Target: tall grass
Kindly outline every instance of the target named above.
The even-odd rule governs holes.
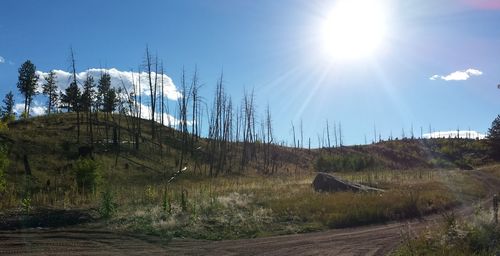
[[[394,256],[405,255],[431,255],[442,256],[451,255],[455,256],[476,255],[498,255],[500,252],[500,226],[494,224],[491,219],[491,212],[485,211],[478,211],[471,220],[460,220],[453,214],[446,214],[442,216],[444,220],[442,225],[438,227],[430,229],[416,237],[409,235],[410,230],[406,231],[402,233],[403,241],[402,245],[393,254]]]
[[[60,208],[92,208],[101,210],[101,216],[108,218],[107,223],[111,228],[155,234],[168,238],[175,237],[186,237],[208,239],[232,239],[301,232],[331,228],[352,226],[403,219],[441,211],[460,204],[464,198],[480,197],[483,193],[480,187],[463,172],[438,170],[372,171],[344,172],[336,174],[344,179],[386,189],[381,193],[356,193],[352,192],[324,193],[315,192],[310,186],[315,174],[311,173],[266,176],[255,174],[222,176],[215,178],[202,177],[189,172],[183,174],[173,183],[167,185],[158,176],[135,172],[129,173],[122,169],[105,170],[102,178],[109,186],[97,189],[94,193],[84,193],[71,172],[63,173],[56,179],[52,180],[58,184],[44,188],[41,184],[31,192],[30,203],[32,207],[45,206]],[[1,207],[20,207],[22,198],[22,187],[7,186],[9,196],[0,202]],[[102,166],[114,166],[108,160],[98,159]],[[40,174],[38,180],[45,180]]]
[[[317,193],[310,187],[314,174],[274,177],[256,176],[232,176],[206,180],[182,178],[174,184],[170,184],[166,192],[161,183],[152,185],[132,187],[115,187],[116,202],[120,205],[117,216],[111,224],[119,228],[163,235],[169,237],[176,236],[209,239],[229,239],[260,236],[272,234],[294,233],[331,228],[346,227],[409,218],[449,209],[461,203],[462,196],[449,189],[449,179],[466,181],[462,176],[467,174],[447,170],[444,176],[435,171],[409,172],[382,172],[376,175],[368,172],[347,173],[342,176],[355,181],[369,180],[384,187],[386,191],[382,193],[358,193],[350,192],[328,193]],[[461,192],[481,196],[482,191],[475,186],[465,186]]]

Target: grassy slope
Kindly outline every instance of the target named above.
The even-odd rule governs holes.
[[[236,171],[218,178],[209,178],[203,165],[195,167],[191,165],[189,171],[165,190],[162,181],[175,170],[179,152],[178,133],[167,128],[162,128],[162,139],[165,143],[160,153],[158,145],[151,142],[150,123],[145,120],[142,124],[143,136],[140,151],[134,151],[127,129],[127,120],[115,117],[114,122],[120,123],[122,142],[119,152],[105,142],[104,123],[96,128],[96,148],[95,157],[102,167],[104,180],[100,190],[111,188],[119,210],[114,218],[108,221],[109,227],[164,235],[216,239],[260,236],[270,234],[289,233],[386,221],[434,212],[459,204],[466,194],[478,197],[483,193],[476,183],[467,179],[467,174],[459,171],[428,170],[435,167],[455,167],[464,163],[475,166],[485,162],[486,147],[483,142],[470,140],[404,140],[378,143],[373,145],[311,150],[273,147],[273,154],[278,163],[278,173],[272,176],[258,174],[261,158],[254,159],[245,173]],[[6,195],[0,204],[1,209],[19,208],[26,191],[26,178],[24,174],[23,155],[28,155],[34,178],[29,183],[33,194],[30,205],[63,208],[98,208],[100,201],[99,193],[83,193],[75,184],[73,169],[78,156],[78,147],[76,143],[76,114],[59,114],[48,117],[40,117],[11,123],[8,130],[0,133],[0,140],[9,145],[11,164],[7,170],[8,188]],[[363,171],[338,173],[347,179],[386,188],[387,192],[382,195],[345,193],[319,194],[312,191],[310,185],[315,169],[324,170],[316,163],[324,157],[324,163],[339,166],[337,161],[356,162],[360,159],[371,159],[362,166]],[[81,128],[81,145],[88,140],[85,123]],[[203,156],[206,142],[202,140],[196,144]],[[452,190],[454,186],[464,187],[460,192]]]

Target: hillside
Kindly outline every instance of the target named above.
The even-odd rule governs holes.
[[[76,115],[65,113],[11,122],[0,134],[0,142],[6,145],[10,163],[6,169],[6,187],[0,207],[0,214],[14,220],[18,216],[53,216],[46,220],[31,221],[37,225],[52,225],[50,218],[67,219],[72,225],[79,212],[85,221],[108,220],[106,225],[115,229],[159,235],[163,237],[187,237],[209,239],[239,238],[319,230],[327,228],[353,226],[419,216],[451,208],[484,195],[479,183],[457,168],[468,169],[489,163],[485,141],[460,139],[396,140],[361,146],[346,146],[328,149],[298,149],[257,142],[247,146],[248,162],[241,164],[245,145],[240,142],[217,144],[202,138],[194,138],[188,148],[181,140],[191,136],[166,127],[157,127],[156,139],[152,140],[149,120],[140,120],[142,133],[137,148],[130,124],[139,121],[118,115],[98,117],[94,124],[91,151],[89,127],[84,121],[80,127],[80,143],[78,143]],[[386,189],[385,195],[348,193],[318,194],[309,187],[316,171],[328,171],[347,179]],[[221,153],[223,148],[228,155],[223,158],[210,152]],[[67,209],[60,215],[54,215],[57,209]],[[213,145],[224,147],[220,150],[211,151]],[[181,156],[184,164],[179,166]],[[179,174],[180,167],[186,170]]]
[[[487,142],[480,140],[456,139],[404,139],[402,140],[384,141],[376,144],[357,146],[344,146],[340,148],[301,149],[272,145],[271,154],[274,161],[278,163],[277,172],[284,173],[295,171],[308,172],[315,170],[322,171],[352,171],[386,169],[396,169],[476,167],[492,161],[487,157]],[[84,121],[81,126],[80,143],[77,143],[77,135],[76,115],[72,112],[15,121],[9,124],[7,130],[0,132],[0,142],[8,145],[11,164],[7,171],[9,177],[14,178],[24,173],[23,156],[27,156],[34,176],[43,181],[70,169],[70,164],[79,158],[79,147],[90,145],[88,127]],[[150,120],[141,120],[142,134],[139,150],[135,149],[133,136],[130,131],[130,119],[115,115],[108,121],[101,121],[94,125],[94,155],[104,161],[107,168],[122,171],[127,168],[127,175],[142,175],[155,180],[157,175],[170,174],[177,170],[176,161],[182,149],[181,135],[178,131],[163,126],[158,132],[161,136],[162,144],[151,141]],[[198,174],[207,175],[206,169],[208,150],[207,139],[196,139],[193,149],[188,150],[194,152],[188,161],[191,171]],[[256,143],[256,157],[251,158],[252,162],[246,171],[258,171],[261,164],[258,154],[263,150]],[[113,126],[120,138],[119,146],[113,145]],[[236,152],[241,150],[241,143],[232,142],[230,146]],[[239,167],[223,173],[242,173]]]

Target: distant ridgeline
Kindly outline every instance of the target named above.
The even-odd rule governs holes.
[[[476,166],[483,165],[492,160],[489,157],[489,146],[487,140],[455,138],[447,136],[443,138],[421,139],[409,139],[385,141],[370,145],[345,147],[338,149],[324,149],[316,161],[315,166],[316,170],[321,171],[353,171],[387,169],[439,168],[451,168],[470,169]]]

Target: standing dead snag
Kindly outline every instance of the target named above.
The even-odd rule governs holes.
[[[198,119],[199,105],[198,100],[199,102],[199,98],[198,91],[200,86],[199,85],[197,68],[195,65],[195,70],[193,76],[191,88],[192,105],[192,109],[191,138],[191,149],[194,149],[194,144],[195,140],[197,141],[199,137],[199,129],[200,121],[196,119]]]
[[[327,140],[328,145],[327,143],[327,145],[330,150],[331,146],[330,141],[329,124],[328,119],[326,120],[326,124]]]
[[[255,149],[254,145],[255,139],[255,117],[254,94],[253,89],[249,95],[245,90],[243,101],[243,107],[242,105],[243,113],[243,147],[241,163],[241,170],[245,167],[251,157],[255,155]]]
[[[272,144],[274,139],[273,136],[272,123],[272,119],[269,105],[268,103],[266,110],[266,117],[265,121],[266,131],[265,138],[263,138],[264,146],[264,155],[265,167],[264,169],[266,173],[269,173],[269,168],[271,165],[271,172],[274,173],[275,165],[275,164],[272,158],[271,147]],[[267,142],[266,140],[267,137]]]
[[[179,109],[179,129],[181,132],[182,140],[182,144],[181,155],[179,163],[179,169],[180,171],[184,164],[184,160],[187,150],[188,142],[187,115],[190,93],[190,89],[187,85],[185,75],[185,71],[183,68],[182,72],[181,83],[181,97],[178,101]]]
[[[153,141],[155,137],[155,113],[156,105],[157,85],[158,65],[158,61],[156,56],[156,61],[153,61],[153,58],[150,53],[148,47],[146,47],[145,65],[148,78],[148,82],[150,93],[150,99],[151,121],[151,134]],[[153,72],[153,64],[155,69]],[[154,76],[153,78],[153,74],[154,72]]]

